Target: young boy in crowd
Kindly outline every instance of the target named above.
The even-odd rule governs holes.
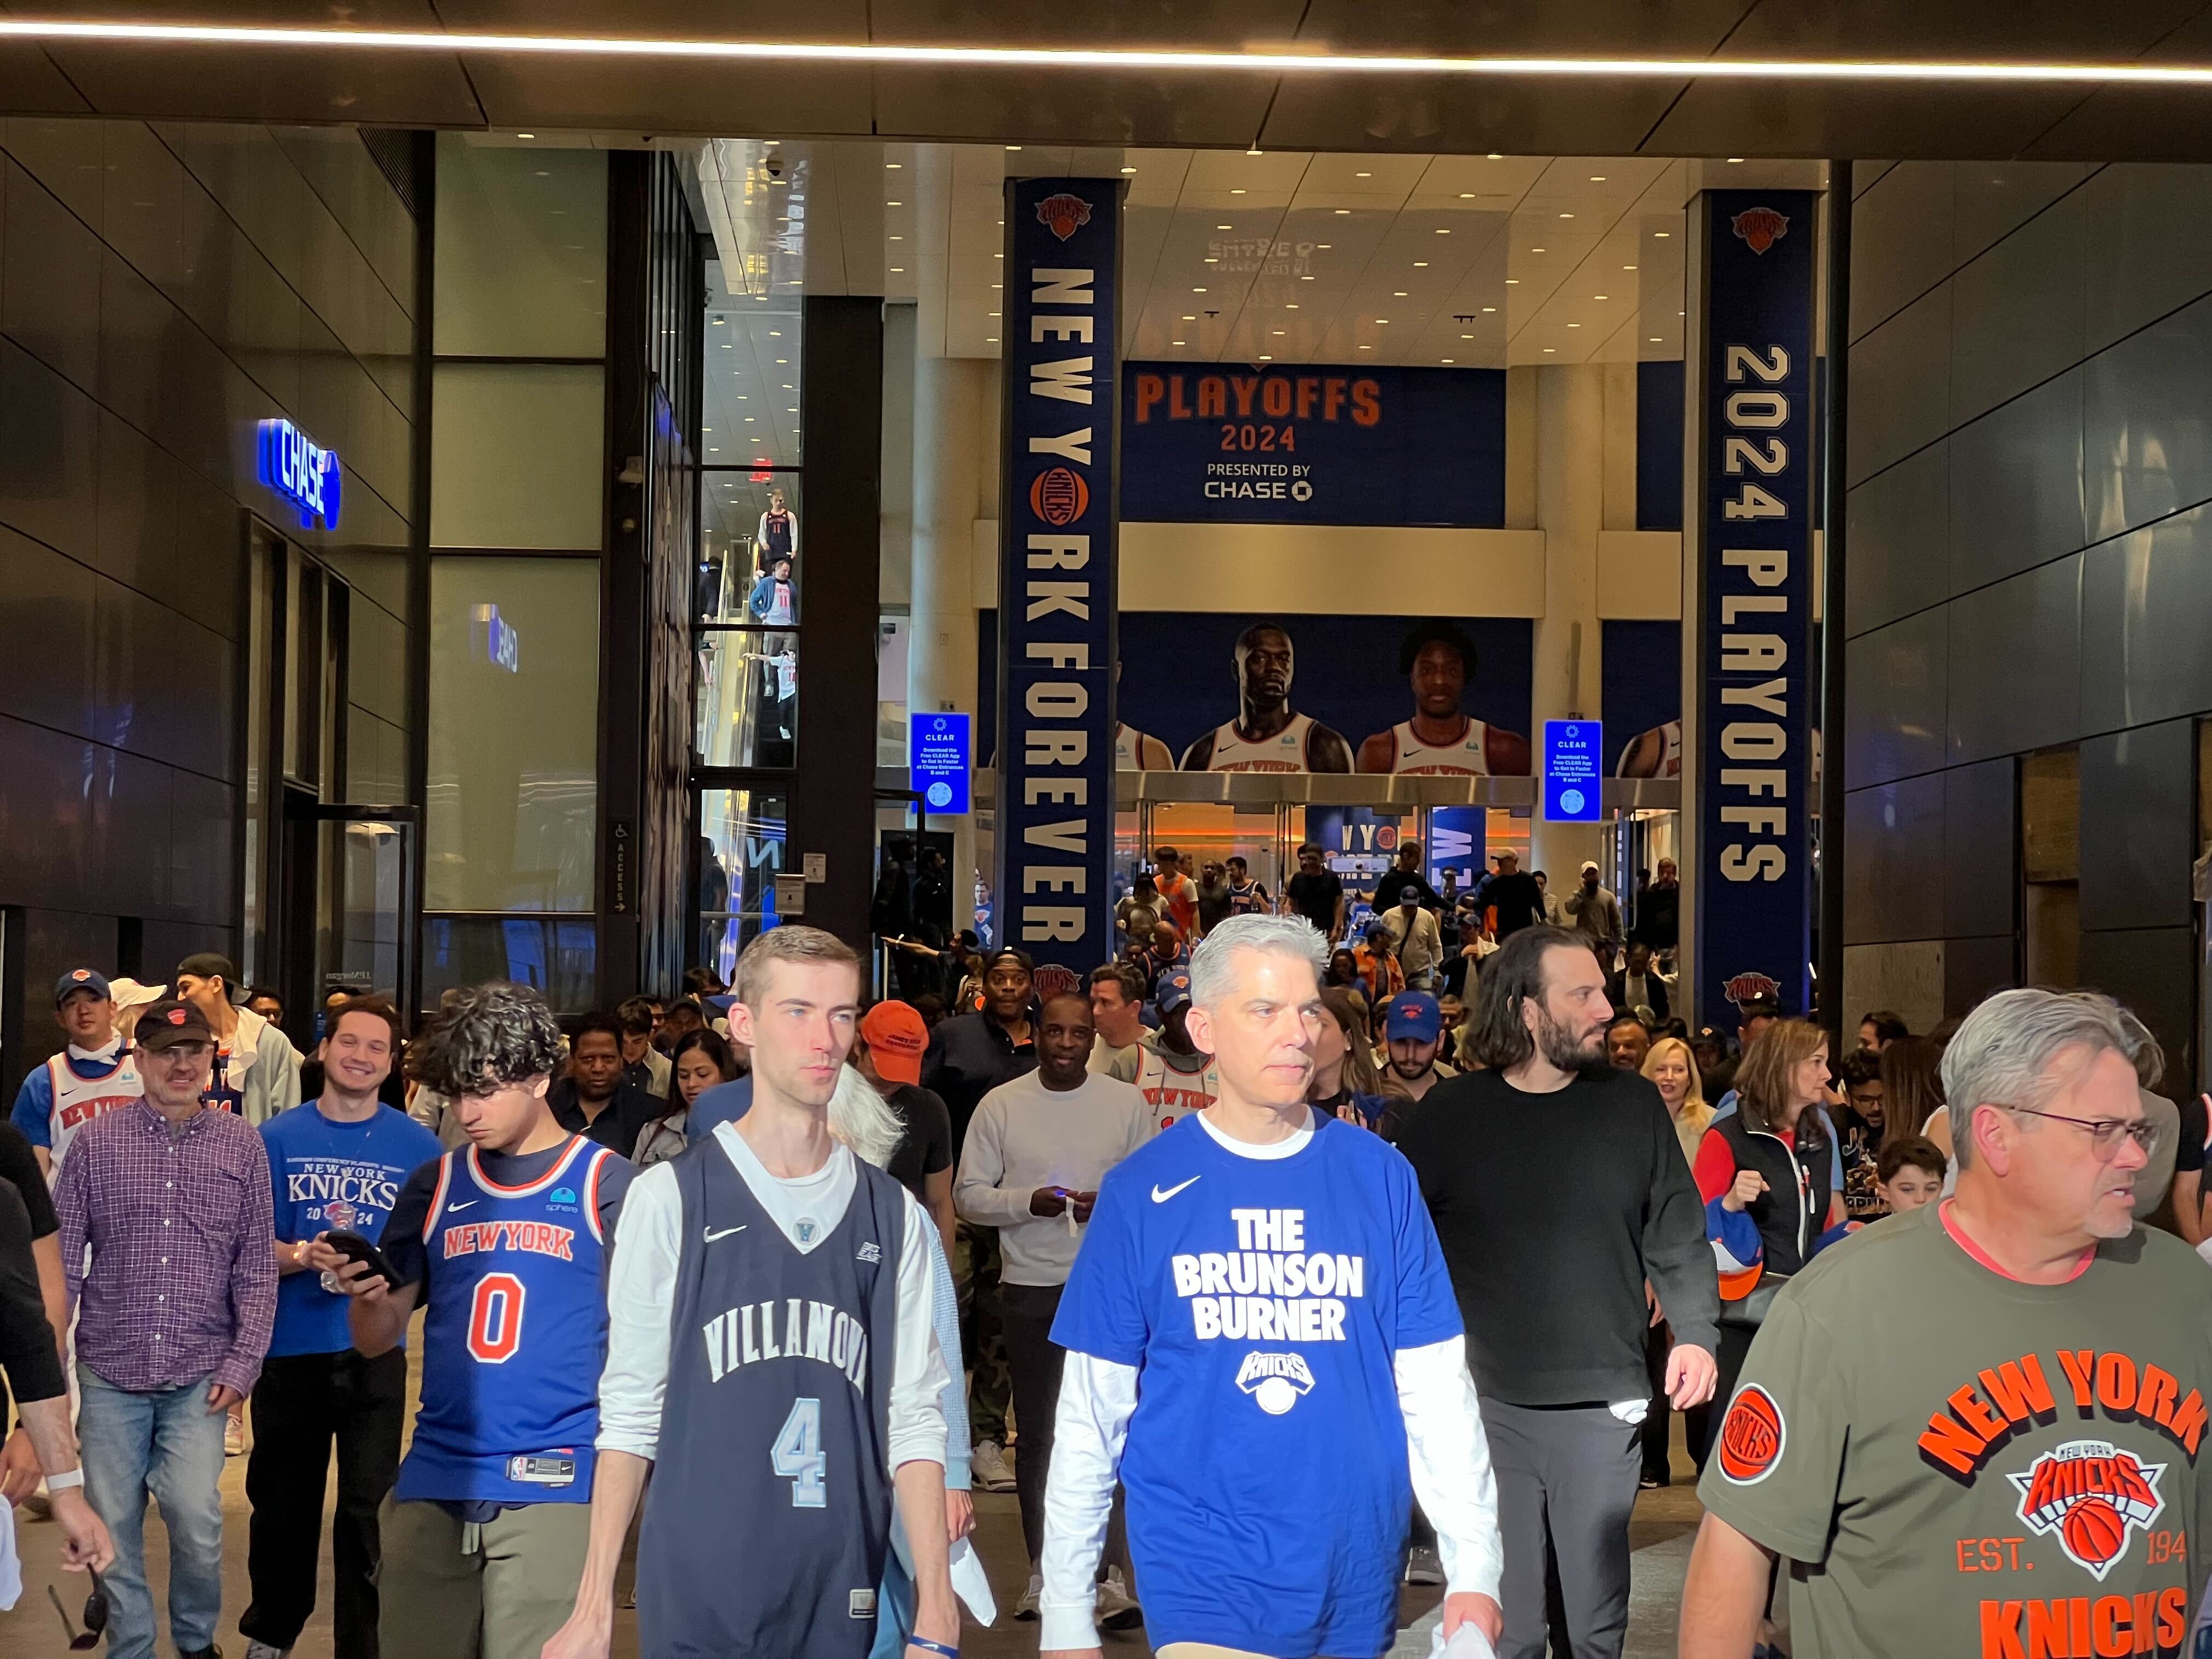
[[[1941,1194],[1948,1168],[1943,1153],[1931,1142],[1920,1136],[1903,1136],[1881,1149],[1876,1159],[1877,1196],[1893,1214],[1917,1209],[1935,1200]]]

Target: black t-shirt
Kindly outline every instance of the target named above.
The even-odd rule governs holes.
[[[40,1172],[28,1139],[11,1123],[0,1122],[0,1177],[16,1188],[27,1216],[32,1240],[51,1236],[59,1230],[46,1177]],[[2201,1133],[2199,1159],[2201,1164]]]
[[[906,1126],[906,1132],[886,1165],[886,1170],[926,1205],[925,1176],[948,1170],[951,1165],[951,1129],[949,1109],[938,1095],[917,1085],[898,1085],[886,1098],[889,1104]]]
[[[428,1306],[434,1287],[428,1277],[429,1259],[422,1232],[434,1193],[442,1159],[432,1159],[416,1170],[401,1188],[378,1243],[405,1285],[422,1285],[418,1305]],[[477,1152],[485,1177],[503,1187],[526,1187],[549,1175],[568,1150],[570,1142],[564,1140],[542,1151],[520,1156],[486,1151]],[[625,1158],[609,1160],[598,1184],[598,1209],[601,1237],[611,1243],[621,1203],[638,1170]]]
[[[62,1396],[66,1386],[52,1330],[46,1316],[32,1243],[31,1224],[26,1205],[11,1183],[0,1185],[0,1371],[17,1401],[34,1402]],[[5,1417],[6,1390],[0,1390],[0,1419]],[[45,1187],[33,1169],[35,1185]]]
[[[666,1109],[669,1103],[626,1081],[619,1083],[613,1097],[596,1118],[587,1119],[578,1102],[574,1079],[564,1077],[554,1079],[546,1097],[556,1121],[572,1133],[581,1134],[629,1159],[642,1127]]]
[[[1497,934],[1500,940],[1541,919],[1543,915],[1543,893],[1532,873],[1517,870],[1510,874],[1492,875],[1481,890],[1481,904],[1497,910]]]
[[[1334,872],[1324,870],[1310,876],[1302,871],[1291,876],[1285,887],[1293,908],[1327,936],[1332,934],[1335,921],[1336,908],[1343,892],[1341,882]]]
[[[2202,1096],[2191,1092],[2177,1103],[2180,1120],[2175,1161],[2176,1174],[2203,1170],[2206,1161],[2206,1140],[2212,1131]]]
[[[1417,872],[1392,868],[1378,878],[1373,902],[1375,910],[1379,915],[1398,907],[1401,894],[1407,887],[1415,890],[1418,902],[1425,908],[1437,908],[1442,901],[1423,876]]]

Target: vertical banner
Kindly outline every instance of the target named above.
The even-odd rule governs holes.
[[[1699,760],[1696,971],[1700,1018],[1721,1025],[1735,1024],[1735,1005],[1768,996],[1789,1013],[1804,1013],[1808,1005],[1812,874],[1809,825],[1818,805],[1810,794],[1812,536],[1817,196],[1811,192],[1718,191],[1705,194],[1704,308],[1698,435],[1701,498],[1698,677]]]
[[[1005,204],[1004,382],[997,775],[994,893],[1000,941],[1028,951],[1037,960],[1081,972],[1114,956],[1109,872],[1114,828],[1116,571],[1120,179],[1008,179]]]

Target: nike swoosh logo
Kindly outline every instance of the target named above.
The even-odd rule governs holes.
[[[745,1225],[741,1224],[738,1226],[718,1231],[711,1230],[703,1230],[703,1242],[710,1243],[719,1239],[745,1230]]]
[[[454,1212],[473,1206],[478,1200],[472,1200],[461,1202],[449,1203],[447,1207],[448,1212]]]
[[[1164,1202],[1179,1194],[1201,1177],[1194,1176],[1172,1188],[1164,1190],[1156,1183],[1152,1192],[1152,1200],[1157,1204]]]

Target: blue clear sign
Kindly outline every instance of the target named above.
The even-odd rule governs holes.
[[[337,451],[319,446],[286,419],[261,421],[258,429],[257,473],[261,483],[296,508],[301,529],[313,529],[319,519],[322,529],[331,530],[337,526],[342,495],[342,468]]]
[[[908,731],[909,786],[921,797],[927,816],[963,816],[970,811],[971,716],[965,713],[910,713]]]
[[[1594,823],[1601,819],[1603,767],[1602,724],[1593,720],[1548,720],[1544,723],[1542,757],[1545,820],[1559,823]]]

